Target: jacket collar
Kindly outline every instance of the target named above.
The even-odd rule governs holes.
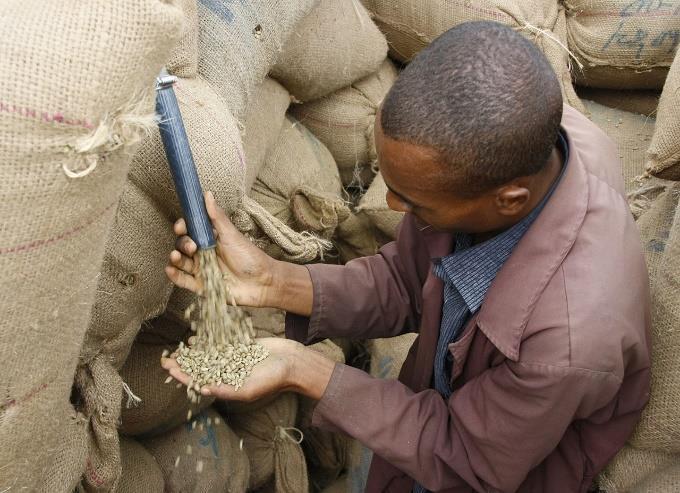
[[[587,172],[577,145],[570,139],[569,126],[563,118],[563,131],[569,147],[569,154],[566,169],[552,196],[498,273],[487,292],[485,299],[476,318],[477,324],[492,344],[511,361],[518,361],[522,338],[530,316],[541,294],[575,242],[584,220],[588,204],[588,189]],[[434,259],[451,253],[454,241],[453,234],[438,232],[420,222],[413,216],[414,222],[425,239],[430,257]],[[565,112],[575,112],[575,110],[565,107]],[[574,117],[565,119],[573,122]]]
[[[565,132],[569,146],[569,157],[565,173],[545,208],[525,234],[494,280],[479,313],[477,324],[491,342],[511,361],[519,360],[519,349],[526,326],[540,296],[574,244],[584,221],[588,205],[588,187],[587,172],[576,144],[572,142],[568,127]]]

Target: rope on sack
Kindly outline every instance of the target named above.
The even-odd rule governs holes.
[[[75,153],[75,163],[63,163],[62,168],[67,177],[74,179],[83,178],[95,170],[98,164],[108,154],[120,148],[137,144],[156,124],[156,115],[148,113],[149,105],[149,94],[144,92],[136,95],[118,110],[112,113],[106,114],[95,129],[90,133],[81,137],[74,142],[65,145],[65,152]]]
[[[295,427],[285,427],[277,426],[276,429],[278,433],[278,437],[282,439],[286,439],[296,444],[300,445],[304,439],[304,435],[302,431]]]
[[[132,407],[136,407],[142,402],[141,398],[135,395],[126,382],[122,382],[123,389],[127,396],[126,408],[130,409]]]
[[[324,253],[332,248],[332,243],[306,231],[298,233],[279,219],[269,213],[255,201],[245,196],[240,205],[250,218],[274,244],[281,248],[287,260],[301,263],[313,261],[320,257],[323,261]]]
[[[363,8],[359,5],[359,0],[352,0],[352,5],[355,13],[359,21],[362,28],[362,29],[365,27],[364,22],[363,16],[361,14],[360,9]]]
[[[535,33],[539,35],[544,35],[551,40],[557,44],[569,55],[570,59],[575,61],[581,71],[583,71],[584,67],[583,63],[577,58],[571,50],[554,35],[548,31],[537,27],[525,21],[523,28]]]

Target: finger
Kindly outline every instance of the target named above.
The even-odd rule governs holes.
[[[166,266],[165,269],[166,274],[171,281],[177,286],[184,289],[197,293],[200,291],[200,287],[198,283],[194,277],[187,273],[172,266]]]
[[[176,360],[172,358],[161,358],[161,365],[164,369],[169,370],[172,368],[178,368],[179,366]]]
[[[217,233],[217,236],[223,240],[227,240],[240,233],[231,222],[222,208],[218,205],[212,192],[208,191],[205,195],[206,208],[209,216]]]
[[[197,244],[187,235],[178,237],[175,243],[175,248],[184,254],[191,257],[196,253],[197,249]]]
[[[223,384],[219,386],[213,385],[208,385],[201,388],[201,394],[204,396],[210,396],[215,397],[219,399],[226,400],[243,400],[243,396],[241,392],[236,390],[231,385]]]
[[[175,367],[177,368],[171,368],[169,371],[170,375],[178,381],[187,386],[191,381],[191,377],[180,370],[179,367]]]
[[[181,218],[174,223],[173,228],[174,233],[178,236],[182,236],[187,234],[188,232],[185,220]]]
[[[170,255],[170,260],[172,265],[177,268],[183,271],[193,275],[195,272],[195,264],[192,259],[177,250],[173,250]]]

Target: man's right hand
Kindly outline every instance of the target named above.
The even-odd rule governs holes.
[[[214,228],[217,244],[217,251],[221,270],[231,283],[230,288],[238,305],[257,307],[272,307],[282,309],[303,315],[311,315],[312,301],[312,283],[307,269],[303,266],[291,264],[274,260],[259,249],[240,233],[217,204],[212,193],[208,192],[205,196],[206,207]],[[177,236],[176,247],[170,254],[170,264],[166,268],[166,273],[172,282],[178,286],[198,293],[201,287],[197,278],[197,262],[194,256],[197,251],[197,246],[187,234],[186,222],[180,218],[174,225],[174,231]]]

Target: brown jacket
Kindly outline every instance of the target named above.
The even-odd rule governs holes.
[[[416,218],[406,215],[396,241],[383,247],[378,255],[353,261],[344,266],[309,265],[314,287],[314,305],[311,319],[290,315],[287,320],[287,335],[306,342],[325,337],[386,338],[417,328],[420,335],[409,353],[398,381],[376,379],[356,369],[337,364],[328,387],[314,414],[314,424],[348,433],[375,451],[366,491],[410,493],[414,478],[431,491],[460,492],[583,492],[628,438],[649,396],[649,304],[648,281],[638,231],[627,207],[616,146],[602,131],[575,110],[566,106],[562,123],[569,145],[569,160],[566,171],[552,197],[496,277],[481,308],[450,348],[453,358],[453,394],[447,402],[430,385],[442,306],[442,283],[431,271],[432,259],[452,252],[452,235],[420,228]]]

